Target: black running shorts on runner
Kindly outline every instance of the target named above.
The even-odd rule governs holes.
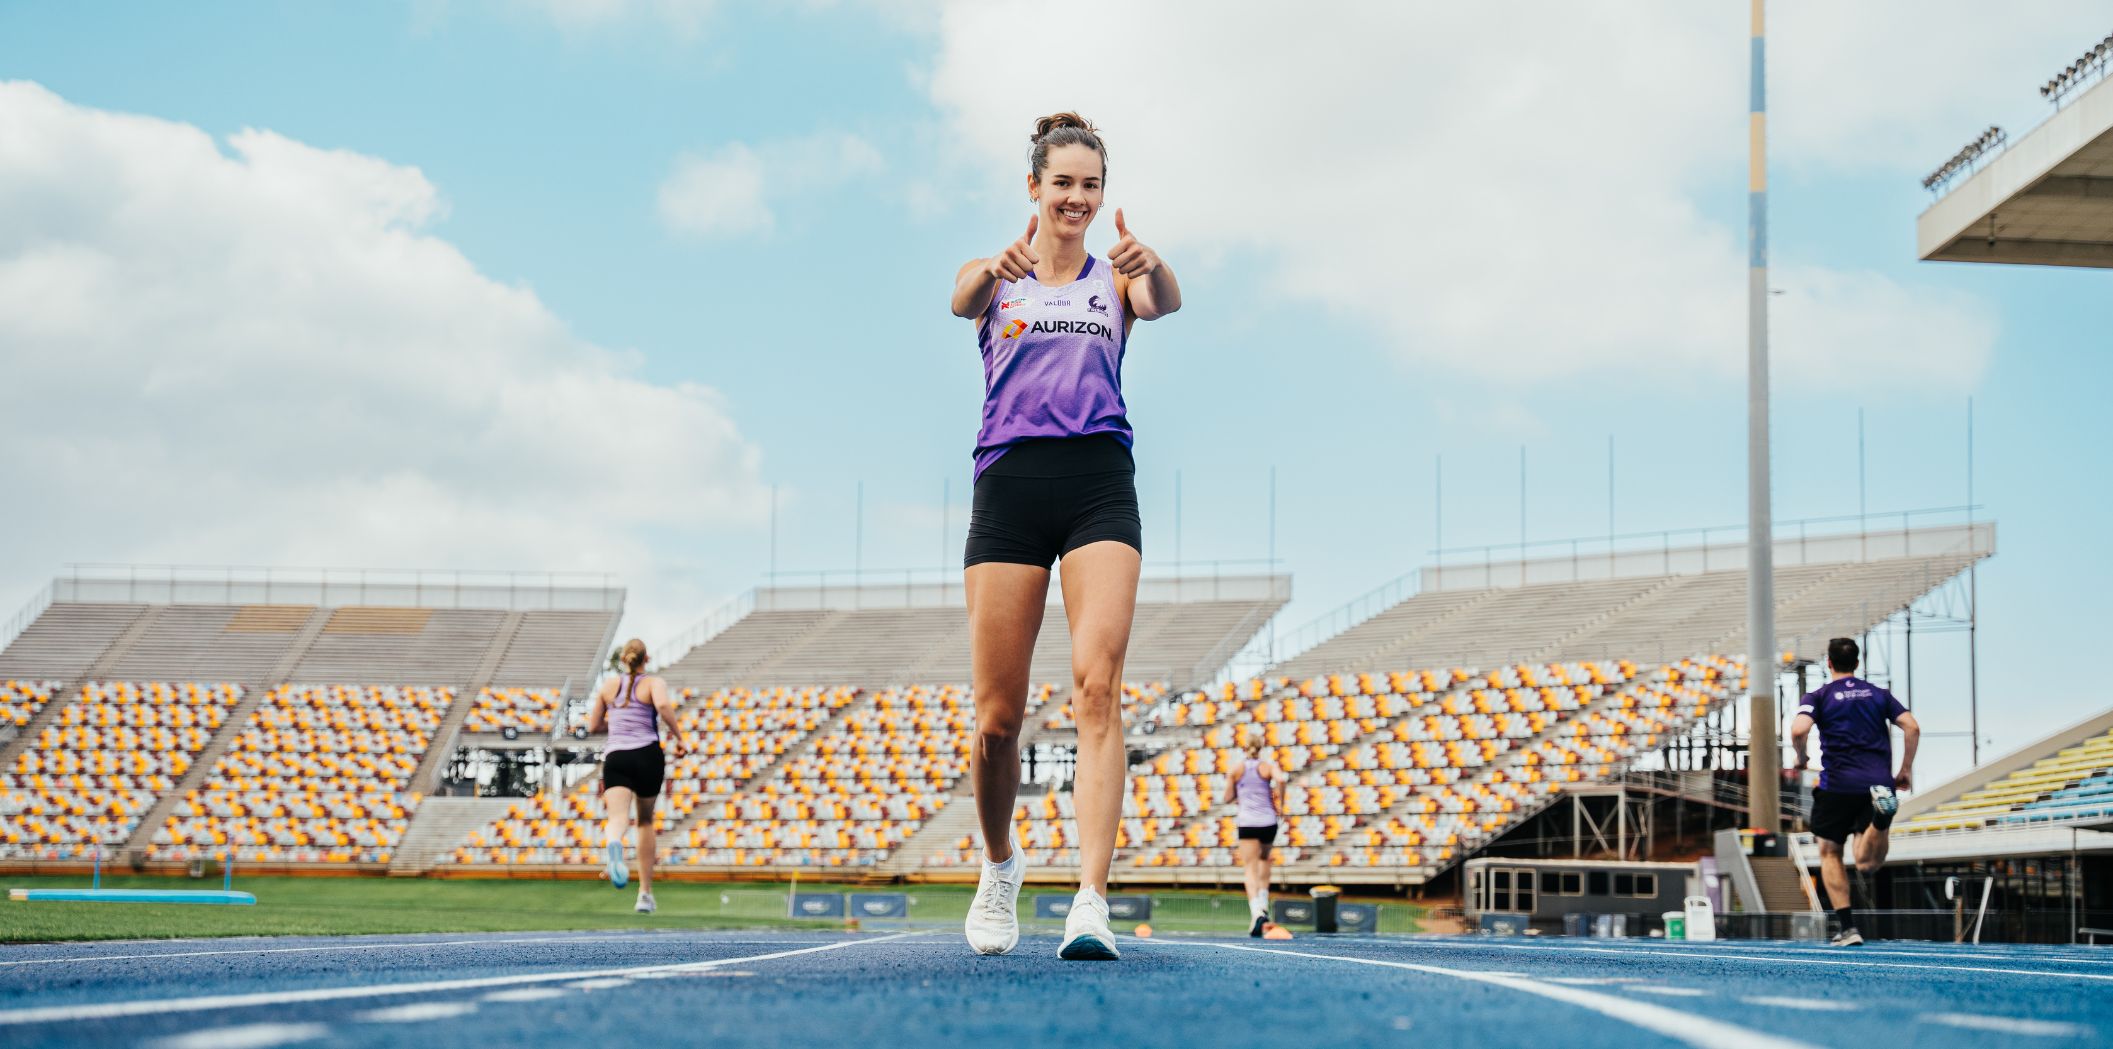
[[[965,556],[965,567],[993,561],[1050,568],[1061,556],[1090,543],[1114,539],[1142,552],[1142,529],[1135,484],[1135,466],[1127,446],[1111,435],[1094,436],[1029,440],[1015,445],[985,470],[976,482]]]
[[[1892,815],[1880,815],[1875,811],[1869,791],[1835,791],[1814,789],[1809,823],[1815,837],[1838,844],[1874,825],[1882,829],[1889,829],[1893,819]]]
[[[640,798],[656,798],[661,791],[665,773],[665,761],[662,747],[657,742],[644,747],[610,752],[604,756],[602,774],[604,792],[613,788],[627,788]]]
[[[1255,840],[1261,843],[1262,850],[1272,849],[1278,833],[1278,824],[1256,827],[1242,826],[1237,828],[1237,840]]]

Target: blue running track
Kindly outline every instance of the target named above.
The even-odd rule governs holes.
[[[1713,1047],[2073,1046],[2113,1041],[2113,949],[1882,943],[1851,951],[1804,944],[1466,938],[1124,939],[1119,963],[1058,962],[1055,937],[1027,936],[1012,957],[975,957],[953,931],[851,934],[760,933],[609,933],[250,939],[30,945],[0,948],[0,1046],[146,1045],[161,1049],[290,1045],[427,1046],[893,1046],[1298,1047],[1356,1046]]]

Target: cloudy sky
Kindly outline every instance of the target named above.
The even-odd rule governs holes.
[[[1340,4],[1325,18],[1276,4],[594,0],[416,0],[356,5],[0,6],[0,489],[14,493],[0,550],[0,603],[23,603],[66,561],[566,570],[616,573],[630,588],[631,631],[664,638],[780,570],[958,566],[981,384],[972,336],[942,305],[959,261],[996,251],[1025,221],[1025,137],[1036,115],[1078,108],[1110,141],[1109,203],[1181,273],[1187,308],[1138,332],[1127,367],[1151,563],[1240,561],[1270,552],[1269,477],[1276,468],[1275,551],[1297,580],[1287,631],[1424,562],[1438,537],[1433,462],[1443,455],[1445,544],[1517,543],[1522,517],[1530,541],[1605,534],[1612,439],[1615,528],[1628,533],[1742,521],[1746,30],[1744,3]],[[1990,122],[2023,132],[2045,115],[2033,88],[2106,29],[2100,2],[1777,2],[1770,28],[1778,516],[1787,519],[1857,513],[1856,414],[1865,415],[1870,510],[1955,506],[1966,500],[1966,401],[1976,401],[1977,497],[2001,523],[2001,554],[1981,576],[1984,722],[1996,747],[2012,746],[2103,707],[2103,693],[2022,685],[2017,671],[2095,645],[2110,566],[2096,526],[2113,500],[2090,477],[2108,444],[2105,272],[1931,266],[1912,258],[1920,177]],[[1918,645],[1919,706],[1933,732],[1964,730],[1963,644]],[[1956,767],[1966,740],[1937,738],[1928,768]]]

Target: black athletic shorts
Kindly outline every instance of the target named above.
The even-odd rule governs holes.
[[[1111,434],[1096,434],[1083,437],[1036,439],[1013,445],[976,480],[964,567],[989,562],[1017,563],[1049,568],[1062,556],[1086,544],[1107,540],[1121,541],[1142,553],[1142,529],[1135,484],[1135,466],[1128,447]]]
[[[1278,825],[1272,824],[1265,826],[1254,827],[1242,826],[1237,828],[1237,840],[1255,840],[1260,842],[1263,850],[1272,849],[1278,833]]]
[[[661,745],[657,742],[644,747],[610,752],[604,755],[602,773],[603,791],[619,787],[631,790],[639,798],[655,798],[659,794],[665,777],[665,759]]]
[[[1814,789],[1809,823],[1816,838],[1842,845],[1850,837],[1874,825],[1882,829],[1889,829],[1894,815],[1880,815],[1875,810],[1868,790],[1847,792]]]

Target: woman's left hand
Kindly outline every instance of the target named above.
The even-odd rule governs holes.
[[[1127,227],[1122,211],[1119,207],[1115,214],[1115,227],[1121,238],[1108,254],[1109,262],[1115,269],[1126,277],[1134,280],[1148,276],[1160,268],[1161,261],[1157,253],[1137,240]]]

